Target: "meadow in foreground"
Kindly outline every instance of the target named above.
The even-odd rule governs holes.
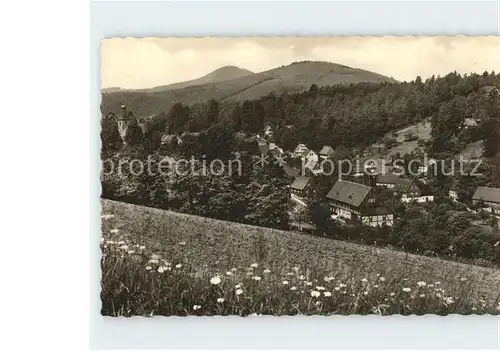
[[[174,256],[164,257],[151,251],[140,243],[130,242],[119,229],[112,229],[103,234],[101,241],[102,258],[101,265],[101,297],[102,303],[101,314],[110,316],[197,315],[290,315],[373,314],[382,315],[401,314],[405,315],[430,313],[442,315],[453,314],[500,314],[500,301],[485,301],[473,295],[473,287],[465,277],[450,288],[438,281],[426,281],[417,277],[387,276],[381,272],[360,272],[356,274],[339,271],[331,272],[304,266],[278,267],[267,267],[258,262],[250,262],[245,266],[212,268],[205,266],[194,266],[183,260],[183,251],[189,250],[189,243],[180,241]],[[104,214],[103,221],[114,216]]]

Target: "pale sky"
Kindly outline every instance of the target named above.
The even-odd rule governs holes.
[[[148,88],[198,78],[222,66],[232,65],[258,72],[289,64],[296,61],[328,61],[371,71],[400,80],[413,80],[418,75],[424,78],[434,75],[445,75],[455,70],[460,73],[482,73],[486,70],[500,72],[500,36],[476,37],[457,36],[453,37],[387,37],[287,37],[233,38],[115,38],[102,40],[102,65],[101,70],[102,88],[117,87],[133,89]]]

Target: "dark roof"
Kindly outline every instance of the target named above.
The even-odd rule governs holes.
[[[329,146],[323,146],[319,153],[321,155],[330,156],[334,154],[335,153],[333,148]]]
[[[379,206],[377,207],[370,207],[366,208],[363,212],[363,215],[367,215],[371,216],[376,215],[385,215],[392,214],[392,211],[387,207],[383,206]]]
[[[500,203],[500,188],[484,187],[478,187],[475,192],[472,199],[477,201],[481,201],[490,202]]]
[[[303,190],[308,184],[310,180],[310,177],[306,177],[300,176],[298,177],[296,177],[290,187],[297,190]]]
[[[410,179],[404,179],[400,178],[396,184],[395,183],[394,189],[399,192],[404,192],[408,191],[410,187],[414,184],[414,181]]]
[[[391,184],[396,184],[400,180],[400,176],[396,175],[392,173],[389,173],[385,174],[379,174],[376,179],[376,183]]]
[[[287,164],[284,164],[283,167],[283,169],[285,173],[288,177],[290,177],[294,178],[299,175],[300,171],[296,169],[295,169]]]
[[[370,187],[357,183],[342,180],[338,180],[329,192],[326,197],[333,200],[345,203],[357,207],[359,207],[369,193],[371,189]]]

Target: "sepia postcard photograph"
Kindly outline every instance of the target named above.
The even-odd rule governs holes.
[[[187,316],[404,315],[500,315],[500,36],[380,37],[346,37],[269,37],[111,38],[101,41],[101,64],[100,177],[101,193],[100,284],[101,316]]]

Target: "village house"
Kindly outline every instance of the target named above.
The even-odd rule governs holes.
[[[319,159],[318,154],[317,154],[313,151],[312,150],[308,150],[308,152],[303,154],[302,158],[305,158],[306,161],[316,161],[316,163]]]
[[[267,137],[272,137],[273,135],[273,131],[271,126],[269,125],[267,125],[264,130],[264,136]]]
[[[393,189],[400,179],[400,176],[392,173],[389,173],[385,174],[378,174],[376,178],[376,186],[383,187],[390,189]]]
[[[330,208],[333,214],[344,219],[349,222],[357,224],[361,224],[371,226],[378,226],[385,225],[392,226],[394,221],[394,214],[386,207],[379,203],[374,191],[371,187],[361,184],[343,180],[338,180],[326,196],[329,202]]]
[[[417,183],[413,180],[409,179],[399,178],[397,182],[395,184],[393,190],[394,188],[394,195],[401,195],[408,198],[413,198],[421,196],[421,191]]]
[[[306,153],[310,151],[305,144],[298,144],[294,151],[294,156],[297,157],[302,157],[304,153]]]
[[[495,213],[500,214],[500,188],[486,187],[478,187],[475,192],[472,198],[473,203],[481,206],[491,212]]]
[[[310,160],[305,159],[306,163],[305,161],[304,169],[306,174],[312,176],[320,174],[323,171],[321,166],[322,166],[321,162],[319,160],[309,159]]]
[[[419,166],[417,170],[417,175],[427,176],[427,175],[431,169],[432,166],[438,163],[437,162],[437,161],[433,159],[429,159],[429,160],[424,161],[424,164]]]
[[[302,176],[297,176],[289,187],[291,195],[293,194],[302,197],[304,197],[309,196],[312,190],[311,182],[311,178],[310,177]]]
[[[327,159],[333,156],[335,153],[333,148],[329,146],[323,146],[319,153],[319,155],[321,159]]]

